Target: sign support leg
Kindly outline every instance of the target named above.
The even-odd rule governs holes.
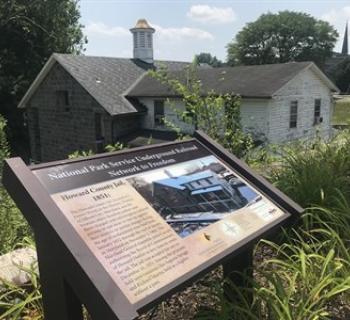
[[[253,249],[252,247],[245,250],[227,261],[223,265],[223,273],[224,277],[229,279],[235,286],[248,288],[252,285],[246,280],[253,277]],[[226,297],[234,303],[234,297],[236,295],[232,290],[229,285],[226,285],[224,289]],[[247,297],[252,302],[252,294]]]
[[[60,260],[53,257],[53,252],[59,253],[57,251],[53,250],[54,242],[51,242],[49,236],[44,239],[39,239],[38,235],[36,235],[37,252],[38,256],[40,276],[41,288],[44,310],[45,320],[83,320],[82,305],[72,288],[69,285],[64,279],[60,269],[64,266],[60,265]]]

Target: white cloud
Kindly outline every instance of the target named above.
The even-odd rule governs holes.
[[[335,51],[338,52],[341,50],[344,37],[345,24],[347,20],[350,20],[350,6],[346,6],[340,9],[333,9],[324,14],[320,17],[321,19],[327,21],[336,28],[339,34],[339,37],[337,43],[335,47]]]
[[[197,39],[198,40],[213,40],[214,36],[210,33],[204,30],[196,28],[183,27],[179,28],[164,28],[160,26],[154,25],[154,27],[156,31],[155,35],[159,37],[160,39],[175,40]]]
[[[188,17],[196,21],[204,23],[223,24],[232,22],[236,20],[236,15],[231,7],[215,7],[207,5],[192,5],[187,15]]]
[[[185,26],[179,27],[167,27],[151,24],[156,30],[154,37],[154,55],[156,59],[167,59],[174,60],[191,61],[195,53],[202,52],[209,49],[210,45],[215,43],[214,35],[207,31],[197,28],[193,28]],[[88,38],[86,54],[91,55],[122,57],[132,57],[133,46],[132,35],[128,29],[122,26],[107,25],[99,21],[91,21],[83,31]]]
[[[88,35],[86,36],[93,35],[99,35],[117,37],[125,36],[129,36],[131,32],[127,29],[123,27],[115,26],[117,27],[111,27],[101,22],[91,22],[86,26],[84,31]]]
[[[176,28],[166,28],[156,25],[152,25],[156,30],[156,36],[163,39],[179,40],[192,39],[207,40],[211,40],[215,38],[211,33],[201,29],[195,28],[184,27]],[[129,36],[131,37],[131,34],[129,30],[123,27],[118,26],[110,27],[103,23],[99,22],[93,22],[88,24],[85,28],[85,32],[88,37],[92,35],[99,36],[108,36],[112,37]]]
[[[340,22],[340,21],[344,24],[347,19],[349,19],[350,21],[350,6],[346,6],[339,10],[337,10],[333,9],[326,13],[321,16],[321,19],[327,21],[332,24],[336,24]]]

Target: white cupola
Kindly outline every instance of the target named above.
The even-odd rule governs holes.
[[[139,19],[137,22],[135,27],[130,30],[133,35],[133,58],[142,60],[148,63],[153,63],[153,34],[155,31],[155,29],[151,27],[145,19]]]

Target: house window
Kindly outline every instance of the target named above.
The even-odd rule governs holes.
[[[154,103],[154,122],[156,126],[159,125],[163,125],[164,123],[164,100],[155,100]]]
[[[297,127],[297,123],[298,107],[298,101],[291,101],[290,110],[290,118],[289,127],[291,128],[295,128]]]
[[[322,122],[321,113],[321,99],[315,99],[314,104],[314,125],[316,125]]]
[[[69,111],[70,109],[70,103],[69,94],[67,90],[59,90],[57,91],[56,92],[56,106],[65,111]]]

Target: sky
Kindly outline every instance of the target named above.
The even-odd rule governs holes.
[[[81,22],[84,26],[84,33],[88,39],[85,55],[91,55],[121,57],[132,57],[132,37],[129,29],[133,27],[139,18],[145,18],[156,30],[154,37],[154,58],[161,60],[192,61],[195,54],[202,52],[208,52],[222,60],[226,60],[226,46],[247,23],[254,21],[263,13],[290,10],[308,13],[316,18],[326,20],[336,28],[340,35],[335,49],[340,52],[347,18],[350,22],[350,1],[294,0],[295,1],[277,0],[205,1],[163,0],[80,0]]]

